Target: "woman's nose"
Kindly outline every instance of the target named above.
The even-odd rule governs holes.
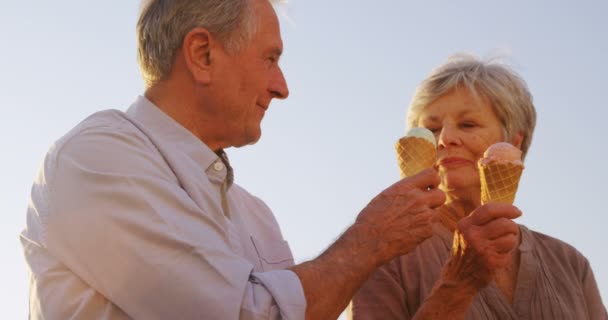
[[[444,148],[450,146],[456,146],[461,144],[460,138],[456,129],[451,127],[452,126],[444,126],[439,133],[437,138],[438,146],[443,146]]]

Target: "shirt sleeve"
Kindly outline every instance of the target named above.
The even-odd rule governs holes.
[[[298,277],[291,271],[283,270],[252,274],[253,267],[248,261],[235,253],[224,217],[217,217],[201,210],[181,187],[171,170],[146,139],[124,129],[88,129],[70,138],[47,156],[42,180],[37,187],[46,189],[33,199],[33,210],[43,226],[43,239],[48,251],[85,283],[117,306],[133,319],[304,319],[305,297]],[[78,295],[69,297],[65,307],[78,307]]]
[[[595,319],[608,320],[608,315],[605,307],[602,301],[601,297],[594,275],[590,266],[589,262],[585,259],[585,270],[582,283],[585,297],[585,300],[588,310],[589,319]]]

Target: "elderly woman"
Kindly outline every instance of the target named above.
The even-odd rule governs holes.
[[[425,127],[433,132],[437,141],[438,152],[436,165],[442,180],[440,187],[446,194],[446,203],[437,210],[439,218],[434,227],[434,235],[409,253],[394,260],[378,269],[368,280],[353,299],[350,313],[356,319],[608,319],[590,265],[586,258],[573,247],[559,240],[529,229],[510,220],[521,214],[518,209],[508,204],[480,204],[480,182],[477,163],[489,145],[505,140],[519,148],[525,157],[531,142],[535,125],[536,115],[531,96],[524,81],[506,66],[496,63],[481,61],[470,55],[453,56],[448,62],[435,70],[418,88],[409,108],[407,123],[409,127]],[[453,234],[456,229],[461,233],[467,245],[462,254],[452,254]]]

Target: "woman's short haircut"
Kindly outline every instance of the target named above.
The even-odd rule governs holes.
[[[458,87],[468,88],[476,96],[481,96],[489,101],[502,126],[504,140],[510,141],[520,132],[523,136],[521,148],[523,159],[526,155],[531,143],[536,122],[536,113],[532,97],[524,80],[514,71],[506,65],[496,60],[482,60],[472,55],[466,54],[458,54],[450,57],[447,62],[434,69],[428,77],[419,85],[409,106],[407,117],[407,126],[411,128],[420,126],[419,121],[420,112],[427,106],[443,95]]]

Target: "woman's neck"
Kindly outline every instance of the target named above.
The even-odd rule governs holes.
[[[470,197],[458,197],[450,193],[446,193],[446,201],[444,205],[439,208],[440,218],[441,223],[445,226],[448,230],[453,231],[455,230],[458,222],[463,218],[469,215],[475,209],[480,206],[479,194],[476,199],[470,199]]]

